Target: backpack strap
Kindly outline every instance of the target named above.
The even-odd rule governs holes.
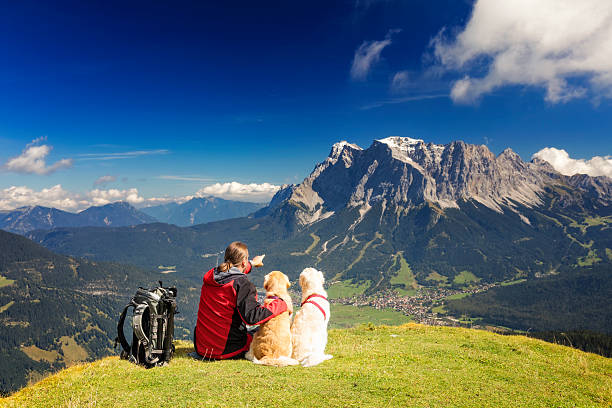
[[[124,333],[123,327],[128,308],[135,306],[132,301],[127,305],[126,305],[121,314],[117,328],[117,336],[115,339],[115,348],[119,341],[124,351],[129,355],[131,349],[130,345],[126,339]]]
[[[134,310],[133,321],[133,329],[135,334],[139,340],[144,346],[148,346],[149,340],[144,332],[142,324],[142,318],[145,311],[149,306],[148,304],[144,303],[136,306]]]
[[[166,324],[167,324],[163,340],[163,361],[170,361],[174,352],[173,340],[174,330],[174,315],[176,312],[176,302],[174,297],[170,296],[164,301],[166,307]]]

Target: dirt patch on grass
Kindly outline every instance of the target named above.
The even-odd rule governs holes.
[[[35,345],[21,347],[21,351],[22,351],[31,359],[38,362],[43,361],[43,360],[47,362],[51,363],[60,357],[59,353],[56,351],[48,351],[40,348]]]
[[[61,347],[63,353],[66,366],[70,366],[76,363],[84,361],[88,358],[88,353],[84,348],[77,344],[73,337],[65,336],[60,337]]]

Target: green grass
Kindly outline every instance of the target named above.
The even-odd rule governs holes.
[[[348,328],[357,326],[361,324],[388,325],[399,325],[410,322],[412,319],[400,312],[390,309],[379,310],[372,307],[364,306],[358,306],[335,304],[331,304],[331,309],[330,328]]]
[[[537,214],[553,222],[558,226],[563,228],[564,226],[558,219],[551,217],[548,216],[540,212],[536,211]]]
[[[471,283],[480,281],[480,278],[477,278],[472,272],[465,270],[464,270],[454,277],[453,282],[454,283],[458,285],[467,285]]]
[[[440,305],[432,308],[432,312],[439,314],[445,314],[448,312],[444,305]]]
[[[8,407],[141,407],[145,406],[180,407],[443,407],[608,407],[612,402],[612,360],[599,356],[521,336],[505,336],[476,330],[408,324],[400,327],[362,327],[345,330],[330,330],[327,351],[335,357],[313,368],[290,367],[280,368],[258,366],[244,360],[201,362],[185,356],[192,348],[191,343],[177,343],[177,354],[168,366],[147,370],[112,356],[90,364],[76,365],[0,401],[0,405]]]
[[[7,310],[16,302],[12,301],[11,301],[6,304],[0,307],[0,313],[1,313]]]
[[[458,293],[446,297],[445,299],[448,300],[455,300],[464,298],[469,296],[471,294],[467,293]]]
[[[350,297],[362,294],[371,286],[371,281],[366,281],[362,283],[352,283],[349,281],[339,281],[330,285],[327,291],[329,298],[339,298]]]
[[[429,273],[427,277],[424,279],[427,281],[432,281],[437,282],[438,286],[449,286],[448,283],[448,277],[442,275],[437,272],[433,271],[433,272]]]
[[[609,217],[593,217],[587,216],[582,223],[578,224],[575,220],[571,219],[572,222],[569,225],[570,227],[575,228],[579,228],[584,236],[586,233],[587,228],[600,225],[606,225],[612,222],[612,217],[608,216]],[[570,217],[565,217],[568,218]]]
[[[307,255],[317,246],[320,241],[320,237],[313,233],[310,233],[311,238],[313,238],[313,242],[310,245],[305,251],[301,252],[292,252],[291,255],[296,256],[300,256]]]
[[[525,282],[527,280],[525,279],[517,279],[517,280],[502,282],[501,281],[501,286],[509,286]]]
[[[606,254],[609,260],[612,260],[612,250],[608,248],[605,249],[606,253]]]
[[[601,262],[603,260],[601,258],[597,257],[596,252],[595,250],[591,249],[589,249],[587,256],[583,257],[579,257],[577,261],[577,264],[582,267],[585,266],[590,266],[594,264],[595,263]]]
[[[25,353],[29,358],[35,361],[40,361],[44,360],[50,363],[63,357],[55,350],[49,351],[41,349],[35,345],[31,345],[29,346],[22,346],[21,351]]]
[[[11,285],[16,281],[7,278],[0,275],[0,288]]]
[[[364,256],[366,251],[375,241],[379,239],[383,242],[382,236],[383,235],[378,232],[376,232],[374,238],[370,241],[366,242],[362,248],[361,249],[358,255],[347,268],[345,271],[342,271],[337,274],[333,279],[334,280],[340,279],[341,276],[346,272],[350,270],[354,267],[354,265],[361,261],[361,260]]]
[[[393,277],[389,280],[392,285],[400,285],[403,287],[395,287],[399,294],[403,296],[411,296],[416,294],[416,291],[419,287],[414,275],[409,265],[403,257],[402,253],[398,252],[395,257],[394,262],[390,269],[392,270],[398,267],[399,262],[399,269]]]

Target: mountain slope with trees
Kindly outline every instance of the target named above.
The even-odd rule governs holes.
[[[156,272],[147,271],[137,267],[113,263],[97,262],[58,255],[18,235],[0,230],[0,336],[0,391],[4,393],[13,391],[49,373],[81,361],[91,361],[116,352],[112,348],[119,313],[127,303],[138,286],[155,286],[160,278],[167,284],[176,284],[179,289],[179,301],[181,306],[196,303],[189,296],[195,297],[197,292],[183,281],[174,279]],[[184,307],[184,316],[178,316],[176,332],[178,337],[187,336],[194,325],[195,311]]]

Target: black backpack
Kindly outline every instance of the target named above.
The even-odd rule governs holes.
[[[176,309],[176,300],[177,292],[176,288],[164,288],[159,280],[159,287],[149,290],[140,287],[130,302],[122,311],[117,328],[118,335],[115,341],[115,347],[119,341],[122,347],[121,358],[137,364],[143,365],[147,368],[164,365],[169,362],[173,355],[174,351],[173,339],[174,335],[174,315],[179,312]],[[125,338],[123,327],[129,307],[133,307],[132,324],[133,332],[131,345]]]

